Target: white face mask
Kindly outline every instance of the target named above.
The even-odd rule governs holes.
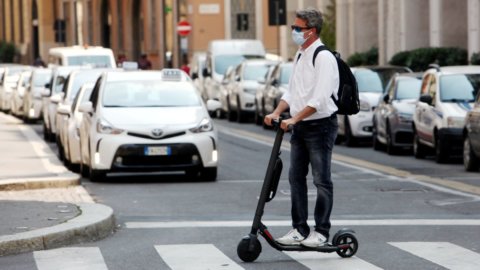
[[[294,30],[292,30],[292,39],[294,42],[296,44],[300,46],[304,44],[306,40],[306,38],[304,38],[304,32],[298,32]]]

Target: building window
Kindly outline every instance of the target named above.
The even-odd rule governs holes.
[[[157,21],[157,17],[155,12],[157,8],[157,0],[151,0],[151,4],[149,12],[150,13],[149,15],[151,23],[150,29],[152,34],[151,39],[151,49],[153,50],[157,48],[157,38],[158,34],[157,25],[156,19]]]
[[[119,51],[123,51],[124,50],[123,37],[123,27],[124,29],[123,20],[123,16],[122,11],[123,1],[119,1],[118,3],[117,1],[117,11],[118,17],[117,15],[118,21],[118,36],[118,49]]]
[[[91,0],[88,0],[87,3],[87,10],[88,16],[87,14],[88,22],[87,20],[88,28],[87,26],[88,36],[88,44],[93,44],[94,39],[93,34],[93,28],[94,30],[93,21],[93,14],[94,16],[93,9],[93,4]]]

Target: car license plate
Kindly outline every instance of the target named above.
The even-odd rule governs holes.
[[[152,156],[167,155],[171,155],[171,148],[168,146],[146,146],[144,150],[144,154],[147,156]]]

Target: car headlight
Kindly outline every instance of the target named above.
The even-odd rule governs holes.
[[[211,120],[207,118],[205,118],[195,127],[190,129],[191,132],[196,133],[212,131],[213,129],[213,125]]]
[[[369,103],[367,101],[361,100],[360,101],[360,111],[370,111],[371,108]]]
[[[398,113],[397,116],[398,121],[401,123],[411,123],[412,121],[412,116],[413,116],[412,114],[404,113]]]
[[[242,90],[246,93],[252,94],[256,94],[257,89],[256,91],[256,89],[245,88]]]
[[[113,127],[110,123],[103,119],[99,119],[97,123],[97,132],[104,134],[113,134],[111,135],[121,134],[124,130]]]
[[[452,128],[463,128],[464,124],[464,118],[460,117],[447,117],[447,127]]]

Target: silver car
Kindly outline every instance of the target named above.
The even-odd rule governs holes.
[[[395,154],[401,148],[411,148],[413,145],[413,136],[412,119],[415,108],[415,104],[420,94],[421,82],[422,73],[406,73],[394,75],[387,87],[386,91],[381,98],[377,107],[375,108],[373,118],[373,146],[375,150],[379,150],[386,144],[386,150],[388,154]]]

